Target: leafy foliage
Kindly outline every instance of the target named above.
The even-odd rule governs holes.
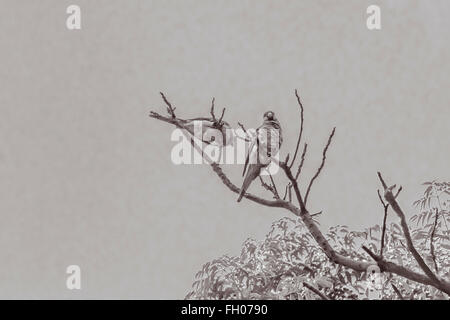
[[[286,217],[274,222],[264,240],[247,239],[242,246],[241,254],[235,257],[225,256],[206,263],[196,275],[192,290],[187,294],[186,299],[320,299],[325,296],[331,299],[396,299],[400,298],[409,299],[448,299],[443,293],[432,287],[420,284],[393,274],[380,273],[375,263],[364,273],[354,271],[331,262],[317,244],[300,220]],[[446,279],[450,278],[450,235],[448,227],[450,223],[449,207],[450,183],[439,183],[434,181],[425,183],[426,187],[423,198],[414,203],[422,211],[411,218],[410,229],[416,248],[437,275]],[[356,260],[371,262],[371,258],[360,248],[364,245],[376,253],[380,252],[382,227],[378,225],[359,231],[351,231],[346,225],[339,225],[330,228],[326,234],[327,239],[337,252]],[[407,248],[401,227],[396,222],[386,226],[385,243],[383,255],[386,260],[395,262],[417,272],[422,273],[416,262]]]

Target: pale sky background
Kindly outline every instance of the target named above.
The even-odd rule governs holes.
[[[207,166],[174,166],[170,160],[172,127],[147,117],[150,110],[165,112],[158,91],[164,91],[183,117],[207,115],[213,95],[218,107],[227,106],[226,120],[236,127],[237,120],[256,128],[269,106],[277,114],[285,132],[284,154],[294,148],[299,124],[294,89],[298,87],[305,107],[305,135],[310,147],[304,177],[310,178],[320,161],[322,148],[333,125],[338,127],[325,169],[312,190],[308,208],[313,212],[322,210],[321,229],[340,223],[359,229],[382,221],[382,209],[375,194],[379,184],[375,172],[380,169],[388,182],[404,186],[399,202],[410,215],[415,211],[410,204],[422,193],[422,182],[432,179],[448,179],[449,140],[450,2],[445,0],[371,1],[358,0],[300,1],[219,1],[215,0],[141,1],[56,1],[2,1],[0,15],[0,269],[0,298],[184,298],[203,263],[225,254],[237,255],[246,237],[263,238],[273,221],[290,213],[260,206],[245,200],[236,204],[236,195],[228,191]],[[82,268],[82,291],[67,291],[65,268],[72,263]],[[366,7],[371,4],[381,5],[382,31],[369,31],[366,27]],[[81,6],[82,30],[66,30],[66,7],[72,3]],[[241,166],[225,168],[236,185],[241,183]]]

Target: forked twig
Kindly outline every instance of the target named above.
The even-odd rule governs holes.
[[[175,113],[176,108],[172,107],[171,103],[170,103],[162,92],[160,92],[160,94],[163,100],[167,106],[167,110],[169,114],[170,114],[172,118],[176,118]]]

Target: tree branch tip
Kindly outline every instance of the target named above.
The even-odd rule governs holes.
[[[387,186],[380,172],[378,170],[377,174],[380,181],[384,189],[388,188],[387,187]]]
[[[395,198],[397,198],[400,193],[402,190],[402,186],[400,186],[397,192],[394,197]]]
[[[319,211],[319,212],[312,214],[311,213],[311,217],[312,217],[322,214],[322,211]]]

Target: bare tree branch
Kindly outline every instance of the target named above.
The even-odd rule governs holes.
[[[389,204],[385,204],[385,203],[382,198],[380,193],[378,189],[377,192],[377,193],[380,200],[383,206],[384,210],[384,215],[382,229],[381,241],[380,252],[380,256],[382,257],[385,244],[386,223],[387,222],[388,210]]]
[[[300,129],[298,138],[295,151],[294,156],[290,165],[289,164],[289,168],[291,168],[295,161],[298,151],[299,146],[301,141],[303,130],[304,119],[303,112],[304,114],[304,109],[297,91],[297,88],[295,91],[295,96],[296,94],[297,101],[301,110]]]
[[[324,294],[319,290],[315,288],[306,282],[303,282],[303,285],[310,290],[320,297],[323,300],[332,300],[329,297]]]
[[[245,133],[248,135],[247,131],[243,124],[239,122],[238,123],[238,124],[244,132]]]
[[[291,184],[293,188],[300,206],[301,211],[307,212],[306,211],[306,209],[305,204],[300,193],[297,181],[295,180],[289,167],[287,164],[289,160],[289,153],[286,158],[285,162],[280,162],[279,164],[282,169],[283,169]]]
[[[217,118],[216,120],[214,109],[215,105],[215,97],[212,98],[210,113],[212,118],[214,122],[217,122]]]
[[[273,179],[271,181],[271,185],[266,184],[263,179],[260,175],[259,177],[261,184],[263,187],[264,188],[272,193],[275,199],[280,199],[278,192],[274,184]]]
[[[435,219],[430,239],[430,253],[434,263],[434,265],[436,272],[439,272],[435,254],[434,242],[434,238],[437,225],[438,221],[439,215],[438,209],[436,207],[435,214]]]
[[[172,118],[176,118],[175,113],[176,112],[174,112],[176,108],[173,108],[171,104],[167,99],[163,93],[161,91],[160,94],[163,100],[167,106],[167,110],[169,114],[170,114]]]
[[[274,190],[276,198],[278,199],[280,198],[278,192],[275,182],[270,172],[269,171],[269,175],[271,182],[271,184]]]
[[[316,173],[310,181],[310,182],[307,189],[304,202],[306,204],[310,191],[311,188],[314,181],[319,175],[324,166],[326,159],[326,153],[331,143],[333,137],[335,133],[335,129],[337,129],[334,127],[328,139],[328,141],[323,151],[322,155],[323,155],[321,164]]]
[[[391,285],[393,289],[396,293],[400,300],[404,300],[404,298],[398,288],[393,284],[391,284]]]
[[[285,188],[285,192],[283,198],[284,201],[286,198],[287,197],[289,184],[287,184]]]
[[[326,157],[326,152],[331,142],[335,129],[333,129],[323,153],[322,163],[315,175],[311,180],[306,194],[305,201],[301,196],[297,182],[288,165],[289,157],[289,153],[284,162],[280,162],[280,167],[282,168],[290,182],[300,206],[300,209],[294,205],[289,201],[279,199],[273,200],[269,200],[247,193],[243,196],[256,203],[266,206],[286,209],[301,219],[319,246],[330,260],[335,263],[352,269],[358,272],[364,272],[373,263],[355,260],[338,253],[333,249],[320,230],[314,221],[306,208],[306,199],[310,191],[312,184],[320,173],[324,165]],[[433,286],[450,295],[450,283],[437,279],[429,269],[418,254],[414,249],[404,215],[395,199],[392,193],[393,187],[387,188],[380,174],[378,174],[385,190],[385,199],[393,209],[400,217],[409,249],[413,247],[413,254],[417,260],[422,261],[419,264],[424,271],[428,268],[424,275],[415,272],[406,268],[384,260],[366,248],[366,252],[371,252],[370,256],[376,260],[381,271],[393,273],[419,283]],[[150,117],[169,123],[189,132],[184,126],[186,120],[180,119],[175,117],[174,110],[163,94],[161,94],[168,108],[169,117],[163,116],[155,112],[150,112]],[[230,181],[223,171],[221,167],[210,159],[204,158],[225,186],[234,193],[239,193],[240,189]],[[193,139],[189,139],[193,147],[197,150],[201,150],[195,143]],[[290,194],[290,187],[286,187],[287,193]],[[207,157],[207,155],[203,153],[203,157]]]
[[[379,190],[377,190],[377,192],[380,202],[381,202],[384,209],[384,214],[382,230],[381,241],[380,256],[382,257],[385,244],[385,240],[386,226],[388,212],[389,204],[386,204],[383,199],[381,195]],[[395,196],[396,199],[402,189],[402,187],[400,187],[397,192]]]
[[[243,140],[247,142],[250,142],[251,137],[247,130],[245,128],[243,124],[239,122],[238,121],[238,126],[242,129],[245,135],[245,138],[243,138],[236,134],[236,135],[238,138]]]
[[[424,272],[428,278],[432,281],[433,285],[448,294],[450,294],[450,283],[444,281],[437,278],[437,277],[431,270],[427,265],[419,253],[414,246],[409,229],[407,223],[405,215],[399,205],[392,191],[395,185],[391,187],[387,188],[385,183],[380,173],[378,171],[378,175],[382,184],[385,189],[384,197],[389,204],[399,217],[401,226],[406,240],[408,249],[411,253],[417,262],[420,267]]]
[[[303,166],[307,149],[307,143],[305,143],[304,146],[303,151],[301,157],[301,161],[297,170],[297,172],[295,176],[295,180],[298,180],[299,177]]]
[[[226,108],[223,108],[221,115],[221,116],[218,121],[217,119],[214,112],[215,104],[215,98],[213,97],[211,105],[210,113],[212,117],[213,121],[217,126],[221,126],[222,124],[222,122]]]
[[[375,262],[378,262],[382,260],[382,258],[371,251],[370,249],[363,245],[362,248]]]
[[[311,217],[312,217],[322,214],[322,211],[319,211],[319,212],[312,214],[311,213]]]

